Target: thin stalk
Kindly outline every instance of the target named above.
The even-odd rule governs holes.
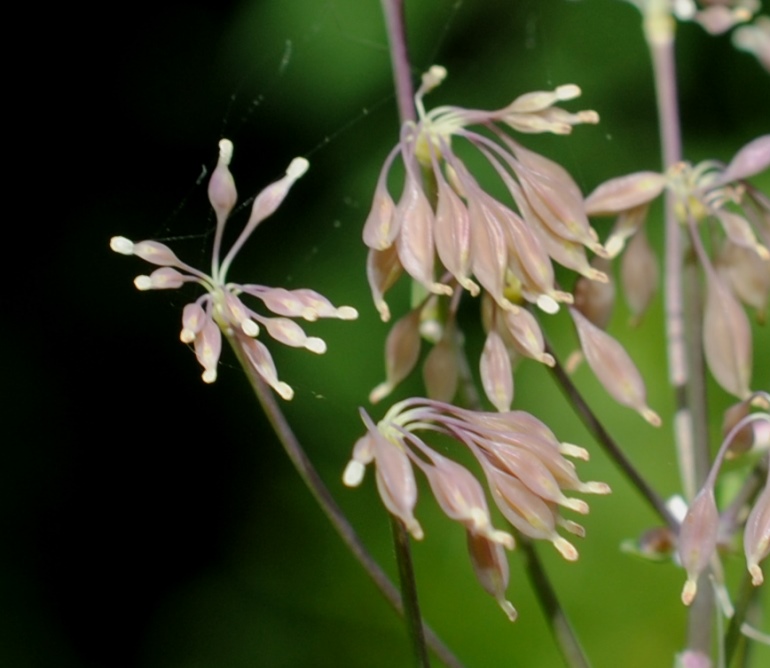
[[[705,385],[701,331],[702,313],[699,278],[696,264],[690,258],[685,264],[681,229],[674,212],[674,195],[667,191],[665,211],[665,269],[666,325],[670,381],[676,398],[675,439],[685,497],[692,500],[706,476],[710,465],[709,457]],[[667,0],[649,0],[645,7],[645,34],[651,54],[655,82],[664,171],[682,159],[680,118],[678,110],[674,44],[675,23]],[[700,588],[688,614],[688,649],[710,655],[713,612],[713,598],[710,587]]]
[[[388,602],[400,615],[404,616],[404,607],[397,589],[373,557],[367,550],[342,510],[336,502],[302,447],[269,388],[250,364],[237,340],[228,338],[230,344],[245,372],[251,386],[271,425],[291,462],[316,501],[346,546],[361,565]],[[444,664],[450,668],[464,668],[459,660],[428,625],[424,623],[424,637],[426,642]]]
[[[524,556],[526,570],[547,622],[566,664],[570,668],[590,668],[590,664],[577,638],[561,605],[534,546],[531,540],[518,534],[517,540]]]
[[[564,369],[550,344],[546,341],[545,350],[554,357],[555,363],[551,370],[559,385],[569,400],[573,408],[605,452],[616,464],[655,512],[673,531],[678,531],[679,524],[668,509],[662,497],[651,487],[625,455],[597,417]]]
[[[407,44],[403,0],[381,0],[390,49],[395,91],[399,112],[400,124],[415,120],[414,93]],[[398,565],[402,596],[406,609],[405,619],[409,636],[412,642],[416,665],[428,667],[428,657],[423,633],[408,534],[401,523],[393,519],[393,536]]]
[[[425,641],[410,548],[409,535],[403,523],[391,515],[391,524],[398,565],[406,623],[417,668],[429,668],[430,664]]]
[[[401,123],[411,120],[415,120],[416,116],[414,105],[414,92],[411,75],[406,38],[403,0],[381,0],[388,38],[389,42],[395,89]]]

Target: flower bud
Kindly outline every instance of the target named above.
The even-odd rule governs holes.
[[[680,528],[678,540],[678,551],[681,562],[687,573],[687,580],[682,592],[682,600],[685,605],[690,605],[696,594],[698,577],[706,568],[716,548],[719,518],[712,486],[706,485],[696,496],[689,508]]]

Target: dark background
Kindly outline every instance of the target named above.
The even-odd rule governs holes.
[[[291,469],[232,359],[225,355],[217,384],[204,386],[196,360],[177,339],[184,294],[138,293],[130,282],[145,267],[108,251],[112,235],[167,240],[184,259],[205,268],[213,224],[200,171],[215,165],[217,140],[225,135],[236,143],[232,169],[243,201],[277,178],[294,155],[307,156],[312,165],[279,212],[259,229],[233,269],[233,278],[289,287],[309,286],[362,312],[357,323],[319,323],[311,329],[330,343],[326,356],[274,349],[279,372],[298,392],[286,410],[326,479],[378,557],[391,568],[387,522],[370,480],[356,492],[343,489],[338,480],[361,428],[355,409],[381,377],[385,326],[378,322],[366,288],[360,232],[380,165],[396,136],[396,116],[379,4],[373,0],[276,1],[138,3],[87,10],[77,6],[47,10],[17,29],[36,38],[34,56],[18,52],[7,63],[17,121],[8,130],[6,325],[3,329],[5,435],[0,457],[0,656],[1,665],[112,668],[140,666],[402,666],[408,651],[399,623],[343,549]],[[586,192],[611,175],[659,166],[652,83],[637,10],[622,2],[456,2],[408,3],[415,73],[438,61],[451,76],[427,101],[496,109],[525,91],[578,82],[585,94],[569,107],[598,109],[602,125],[576,129],[573,138],[524,138],[565,165]],[[541,549],[596,666],[666,666],[683,642],[682,571],[633,560],[616,548],[655,521],[598,452],[582,477],[609,481],[617,493],[594,501],[579,564],[563,564],[547,545]],[[460,530],[443,520],[425,493],[418,510],[428,532],[415,554],[426,615],[470,666],[498,665],[494,655],[534,668],[559,662],[514,553],[510,596],[521,615],[512,628],[473,580]],[[727,37],[708,38],[696,25],[679,30],[681,97],[685,144],[692,159],[728,159],[740,146],[769,128],[770,78],[750,56],[734,50]],[[629,334],[629,346],[648,379],[651,401],[668,422],[657,433],[629,412],[606,401],[608,425],[664,495],[677,491],[658,299],[642,329]],[[592,444],[542,369],[525,364],[517,376],[517,407],[533,410],[565,440]],[[757,330],[755,385],[768,388],[766,330]],[[550,332],[565,355],[573,345],[565,320],[556,318]],[[712,384],[714,430],[729,399]],[[625,312],[619,306],[612,332],[624,337]],[[394,312],[407,302],[403,284],[393,295]],[[578,379],[589,394],[598,388],[584,369]],[[742,559],[728,557],[728,570],[737,577]],[[396,396],[420,392],[416,382]]]

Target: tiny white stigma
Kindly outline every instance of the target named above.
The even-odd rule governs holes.
[[[256,337],[259,333],[260,329],[258,325],[252,320],[248,318],[244,318],[240,323],[241,328],[244,334],[250,337]]]
[[[351,460],[346,467],[343,474],[343,482],[346,487],[357,487],[362,482],[365,471],[365,467],[364,464],[356,460]]]
[[[318,337],[308,337],[304,344],[305,349],[306,349],[317,354],[322,354],[326,352],[327,348],[326,344],[324,340]]]
[[[336,309],[336,315],[338,319],[345,320],[354,320],[358,318],[358,311],[354,307],[348,306],[343,306]]]
[[[149,276],[145,275],[139,275],[134,280],[134,284],[137,289],[141,291],[145,291],[149,290],[153,288],[153,281]]]
[[[301,177],[309,168],[309,162],[304,158],[298,157],[293,159],[286,171],[286,175],[295,180]]]
[[[559,310],[559,305],[553,298],[548,295],[539,295],[536,301],[537,305],[540,309],[546,313],[551,314],[556,314]]]
[[[116,236],[111,238],[110,243],[110,248],[115,252],[129,256],[134,254],[134,243],[130,240],[121,236]]]
[[[220,165],[229,165],[231,161],[233,152],[233,144],[230,140],[226,139],[219,140],[219,157],[218,161]]]
[[[582,92],[579,86],[572,84],[566,84],[568,85],[563,85],[556,88],[555,93],[559,100],[564,101],[574,99],[580,96]]]

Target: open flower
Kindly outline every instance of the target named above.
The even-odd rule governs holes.
[[[512,549],[515,543],[511,534],[494,528],[482,486],[470,470],[431,448],[416,432],[422,431],[443,433],[468,448],[481,467],[496,505],[514,527],[529,538],[548,540],[568,560],[577,560],[578,554],[574,546],[557,532],[559,528],[579,536],[584,536],[583,526],[561,516],[560,507],[587,514],[588,506],[585,501],[569,496],[564,492],[607,494],[610,490],[605,483],[579,481],[573,465],[564,455],[588,459],[587,451],[576,446],[559,442],[548,427],[528,413],[512,411],[498,413],[470,411],[429,399],[415,398],[396,403],[376,425],[365,412],[360,412],[368,431],[356,444],[343,476],[345,485],[355,487],[362,482],[366,466],[375,463],[378,490],[387,510],[402,522],[415,539],[421,539],[424,533],[414,514],[417,497],[417,485],[414,473],[415,466],[425,474],[435,498],[446,515],[465,527],[472,562],[478,578],[486,590],[494,596],[511,620],[516,617],[515,608],[503,597],[508,580],[508,566],[502,548]]]
[[[727,165],[714,161],[706,161],[696,165],[680,162],[669,168],[665,174],[639,172],[611,179],[597,187],[585,200],[586,211],[591,215],[619,215],[615,227],[605,245],[612,256],[620,254],[629,238],[642,232],[649,204],[666,190],[673,195],[675,214],[688,233],[706,277],[706,301],[704,310],[703,341],[706,361],[713,376],[724,389],[742,400],[751,393],[752,344],[750,324],[740,302],[756,308],[759,321],[765,319],[770,282],[770,200],[746,180],[770,167],[770,134],[755,139],[740,149]],[[657,266],[646,249],[629,272],[624,287],[630,290],[629,281],[637,282],[640,293],[633,296],[640,302],[649,303],[650,295],[646,285],[657,280]],[[702,229],[713,240],[714,258],[708,254],[701,240]]]
[[[236,255],[257,226],[278,208],[295,181],[305,173],[309,165],[305,158],[295,158],[289,166],[284,177],[267,187],[255,197],[250,216],[245,227],[224,258],[220,258],[222,240],[225,224],[237,201],[235,184],[228,167],[234,146],[228,139],[219,142],[219,159],[208,185],[208,196],[217,218],[211,273],[207,274],[183,262],[164,244],[154,241],[133,242],[123,237],[113,237],[109,243],[113,251],[126,255],[135,255],[159,268],[148,275],[140,275],[133,281],[139,290],[162,289],[176,289],[187,283],[198,283],[205,291],[201,297],[183,308],[181,341],[193,345],[198,360],[204,370],[202,377],[205,383],[215,382],[220,354],[222,332],[240,355],[283,399],[292,399],[293,389],[279,378],[269,350],[258,338],[263,328],[273,339],[293,347],[303,347],[315,353],[325,353],[326,345],[322,339],[307,336],[293,318],[299,317],[309,321],[330,317],[348,320],[357,318],[357,311],[350,306],[335,307],[322,295],[307,289],[289,290],[253,284],[237,284],[226,281],[227,272]],[[241,295],[252,296],[277,317],[261,315],[242,301]]]
[[[530,302],[546,313],[556,313],[562,303],[572,303],[572,295],[556,286],[553,261],[594,280],[607,282],[607,275],[590,264],[586,251],[607,255],[595,232],[589,225],[579,187],[560,165],[523,147],[507,133],[506,128],[525,133],[569,134],[575,124],[598,123],[596,111],[569,112],[555,105],[577,98],[582,92],[573,84],[522,95],[502,109],[491,111],[442,106],[426,111],[422,98],[443,81],[447,70],[435,65],[424,75],[415,99],[419,120],[402,124],[399,142],[384,161],[362,237],[369,250],[367,272],[373,299],[383,321],[391,319],[385,293],[406,272],[426,296],[422,303],[415,302],[407,323],[424,337],[424,313],[416,314],[417,309],[436,310],[431,299],[452,296],[452,303],[432,342],[444,340],[441,330],[445,324],[453,325],[459,297],[464,290],[475,296],[483,291],[502,312],[520,313],[520,302]],[[467,142],[491,165],[509,194],[505,202],[486,192],[454,149],[452,142]],[[511,393],[501,365],[491,363],[482,359],[482,371],[493,405],[507,407]],[[395,387],[393,369],[398,366],[392,352],[398,349],[390,345],[385,357],[389,379],[372,393],[378,400]],[[405,174],[401,196],[395,201],[388,187],[389,176],[398,157],[404,165]],[[498,362],[503,361],[503,349],[494,342],[488,349]],[[542,352],[528,350],[527,355],[545,363],[551,359]],[[418,348],[412,345],[413,357],[404,356],[400,359],[416,362]],[[391,336],[405,333],[401,320]],[[419,336],[408,339],[419,344]]]

